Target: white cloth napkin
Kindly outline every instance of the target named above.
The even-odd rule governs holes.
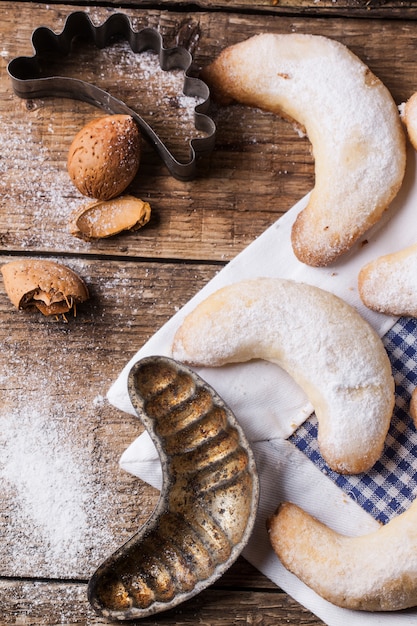
[[[320,471],[288,438],[311,413],[312,409],[304,394],[286,373],[271,363],[257,361],[218,368],[202,368],[196,370],[223,398],[234,412],[252,445],[260,478],[260,502],[254,532],[242,555],[251,563],[294,598],[330,626],[369,626],[384,624],[392,626],[417,623],[417,611],[411,610],[395,613],[363,613],[338,608],[325,601],[284,569],[271,549],[265,527],[265,520],[283,499],[295,502],[330,526],[345,534],[358,535],[377,529],[380,524]],[[360,268],[374,258],[403,248],[417,242],[417,208],[416,155],[409,149],[406,176],[402,188],[381,222],[354,246],[340,261],[328,268],[311,268],[300,263],[293,254],[290,241],[290,231],[296,215],[306,204],[308,196],[301,200],[224,268],[149,340],[127,364],[108,392],[108,400],[119,409],[134,414],[127,392],[127,374],[137,360],[150,355],[170,355],[173,336],[185,315],[210,293],[224,285],[246,278],[264,276],[288,278],[316,285],[336,294],[358,309],[382,337],[397,322],[395,318],[372,312],[361,303],[357,287],[357,278]],[[161,488],[161,469],[156,449],[145,431],[123,454],[120,463],[123,468],[157,488]]]

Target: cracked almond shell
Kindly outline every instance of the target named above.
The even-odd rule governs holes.
[[[7,295],[12,303],[19,309],[37,309],[47,316],[63,314],[69,311],[77,304],[89,299],[89,293],[85,284],[79,276],[67,267],[53,261],[33,259],[23,259],[9,262],[2,266],[1,270]]]
[[[90,122],[80,130],[73,140],[68,153],[67,167],[69,175],[76,187],[83,195],[101,200],[108,200],[121,194],[133,180],[139,168],[141,151],[140,147],[141,137],[139,129],[132,117],[128,115],[109,115]]]
[[[125,195],[112,200],[104,201],[96,201],[80,208],[73,214],[70,224],[70,231],[72,235],[89,241],[102,238],[107,238],[126,230],[137,230],[143,226],[149,221],[151,214],[151,208],[149,204],[136,197]]]

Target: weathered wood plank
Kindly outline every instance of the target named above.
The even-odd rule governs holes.
[[[13,95],[6,71],[7,62],[16,55],[30,54],[30,33],[38,24],[45,24],[59,31],[67,15],[75,6],[40,6],[34,13],[32,5],[20,4],[18,25],[14,3],[4,2],[2,6],[2,44],[0,84],[0,120],[2,124],[2,142],[0,166],[0,250],[66,252],[84,255],[98,254],[161,258],[179,258],[204,259],[223,262],[231,259],[313,187],[314,165],[308,140],[297,135],[290,125],[269,114],[241,107],[229,107],[214,114],[218,127],[216,148],[211,157],[202,161],[199,178],[189,183],[173,179],[151,150],[145,145],[141,169],[130,190],[152,204],[153,212],[150,223],[142,230],[97,243],[82,242],[68,233],[68,221],[72,210],[85,200],[72,185],[66,171],[66,156],[72,138],[81,125],[102,113],[83,103],[59,99],[47,99],[25,102]],[[230,44],[260,31],[309,32],[335,37],[351,47],[389,87],[398,103],[404,101],[417,87],[417,75],[413,52],[417,35],[410,22],[343,19],[315,19],[215,13],[190,14],[126,9],[136,28],[147,25],[161,29],[169,46],[185,18],[196,21],[201,33],[195,56],[196,66],[204,65],[219,52],[227,39]],[[169,137],[174,140],[178,101],[170,99],[165,108],[160,105],[165,87],[160,81],[153,82],[160,95],[152,95],[138,77],[139,70],[129,57],[127,47],[104,51],[104,59],[96,52],[90,56],[85,49],[67,61],[66,72],[83,63],[88,77],[96,76],[100,84],[121,93],[129,103],[140,99],[159,131],[168,130]],[[111,9],[92,7],[88,11],[97,24],[111,13]]]
[[[221,0],[197,0],[199,1],[187,3],[205,10],[219,9],[226,12],[245,11],[283,15],[327,16],[338,17],[342,16],[349,17],[413,19],[417,19],[417,9],[414,0],[259,0],[255,3],[248,0],[233,0],[233,2],[225,2]],[[137,6],[136,0],[109,0],[107,4],[125,7]],[[187,4],[180,0],[172,2],[168,0],[161,0],[160,6],[172,7],[176,4],[183,6]],[[152,0],[142,0],[141,7],[154,7]],[[65,4],[77,4],[70,1]]]
[[[200,624],[227,626],[233,626],[237,623],[252,624],[259,626],[274,626],[278,624],[293,624],[299,626],[318,626],[323,623],[278,590],[272,591],[245,591],[230,589],[222,589],[221,584],[208,589],[179,607],[168,612],[159,614],[154,617],[130,622],[134,625],[155,626],[161,624],[182,626]],[[109,624],[109,621],[94,615],[86,599],[86,584],[54,582],[6,581],[0,579],[0,612],[4,625],[19,624],[19,626],[54,626],[58,624],[65,626],[74,626],[80,624],[84,626],[96,626]]]
[[[110,407],[105,399],[105,393],[131,355],[217,270],[216,266],[177,266],[140,263],[112,263],[101,261],[62,260],[83,277],[91,291],[91,300],[78,308],[77,317],[68,316],[68,322],[51,320],[37,313],[18,312],[8,301],[2,283],[0,289],[0,361],[2,400],[0,408],[2,458],[0,464],[6,487],[2,492],[2,506],[0,510],[0,551],[1,575],[75,578],[88,576],[104,556],[129,536],[135,528],[149,516],[155,503],[156,492],[132,478],[118,467],[119,454],[144,430],[139,421]]]

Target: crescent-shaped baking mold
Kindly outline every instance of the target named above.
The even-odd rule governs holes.
[[[152,356],[138,361],[131,369],[128,381],[129,393],[132,403],[155,445],[162,463],[163,485],[157,505],[150,518],[129,541],[103,562],[89,581],[88,596],[91,604],[98,613],[108,618],[122,620],[142,618],[170,609],[200,592],[222,575],[237,558],[248,541],[255,521],[258,499],[258,478],[253,454],[246,438],[234,415],[212,388],[188,367],[162,356]]]

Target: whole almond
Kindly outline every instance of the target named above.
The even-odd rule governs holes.
[[[93,120],[81,129],[74,139],[69,150],[67,166],[69,175],[74,184],[83,195],[100,200],[107,200],[115,197],[122,193],[132,181],[138,171],[140,160],[140,144],[141,138],[139,128],[131,116],[127,115],[109,115],[98,119]]]
[[[72,309],[75,311],[76,304],[89,299],[89,293],[85,284],[77,274],[67,267],[57,262],[40,259],[23,259],[9,262],[3,265],[1,269],[6,292],[11,302],[19,309],[37,309],[45,315],[55,315],[64,314]]]

